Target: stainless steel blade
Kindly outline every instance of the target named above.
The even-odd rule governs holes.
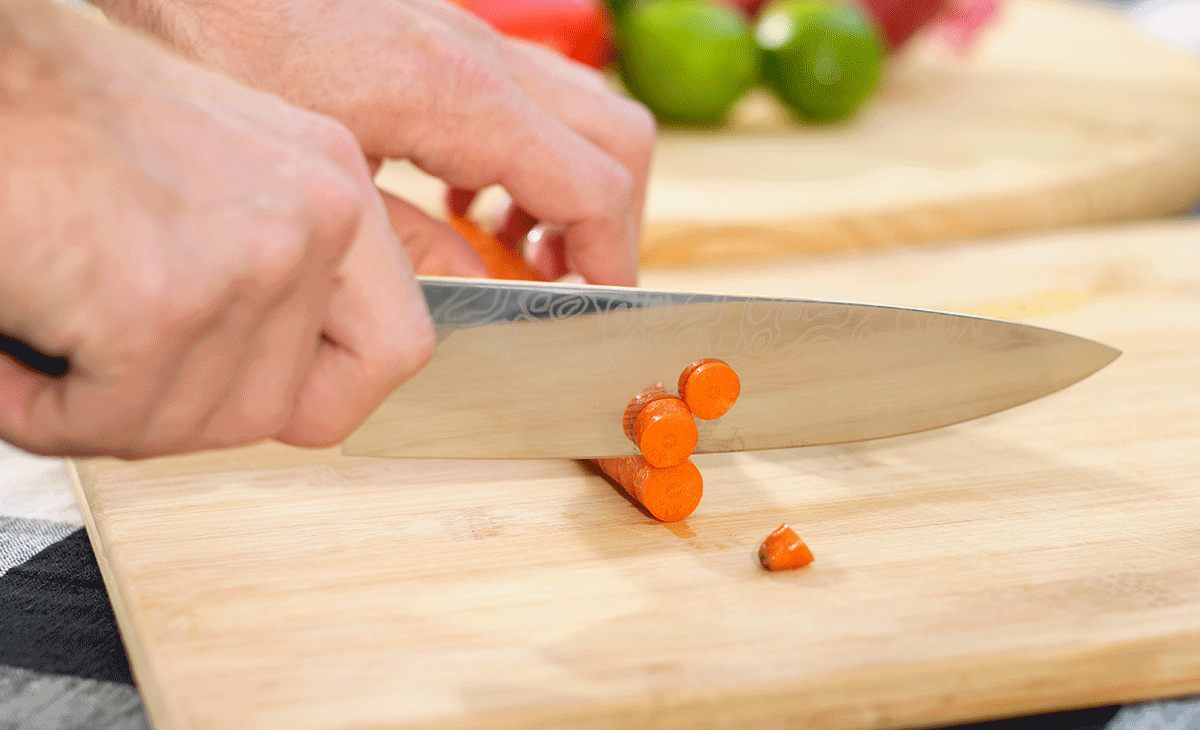
[[[991,319],[890,306],[665,292],[636,289],[423,278],[421,283],[438,330],[438,347],[430,363],[395,392],[344,444],[346,453],[439,458],[596,458],[634,455],[637,451],[622,431],[623,412],[633,396],[659,381],[673,392],[682,369],[697,359],[717,356],[738,371],[743,389],[734,409],[717,421],[700,421],[698,453],[767,449],[857,441],[922,431],[994,413],[1059,390],[1102,368],[1120,353],[1110,347],[1056,331]]]

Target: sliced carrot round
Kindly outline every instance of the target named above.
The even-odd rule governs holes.
[[[729,411],[740,395],[740,379],[734,369],[722,360],[709,358],[697,361],[684,370],[680,377],[678,385],[680,396],[696,418],[711,420],[719,418]]]
[[[640,393],[630,402],[625,411],[623,420],[624,432],[631,441],[638,442],[633,428],[637,418],[646,405],[655,400],[672,397],[663,387],[661,383],[646,389]]]
[[[665,468],[652,467],[643,457],[599,459],[594,462],[633,498],[656,518],[665,522],[674,522],[684,519],[696,509],[703,495],[703,481],[700,471],[690,460]]]
[[[672,466],[685,460],[693,453],[698,443],[698,430],[691,412],[681,399],[671,396],[653,400],[645,405],[635,419],[633,426],[634,441],[649,464],[660,468]]]

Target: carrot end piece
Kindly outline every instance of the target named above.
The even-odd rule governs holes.
[[[795,569],[803,567],[813,562],[814,557],[811,551],[804,541],[785,523],[770,534],[759,547],[758,554],[759,564],[768,571],[775,571]]]
[[[729,411],[740,395],[740,379],[734,369],[722,360],[710,358],[706,358],[693,363],[681,374],[678,384],[679,394],[696,418],[711,420],[719,418]]]
[[[491,277],[497,279],[539,281],[541,277],[524,259],[520,252],[508,246],[469,219],[453,215],[448,218],[448,222],[476,251],[484,263]]]
[[[658,468],[651,465],[642,457],[626,457],[628,458],[595,459],[594,463],[652,515],[663,522],[677,522],[687,517],[696,509],[703,495],[703,480],[700,472],[690,460],[664,468]]]

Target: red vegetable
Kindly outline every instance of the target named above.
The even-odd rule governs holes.
[[[931,23],[939,14],[946,4],[946,0],[860,0],[861,4],[873,17],[880,29],[885,41],[887,52],[892,53],[902,48],[917,31]]]
[[[554,49],[567,57],[596,68],[603,68],[609,60],[611,44],[611,31],[607,11],[602,3],[594,0],[462,0],[461,5],[475,15],[486,21],[501,33],[534,42]]]

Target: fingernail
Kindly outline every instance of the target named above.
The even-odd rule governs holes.
[[[569,272],[556,280],[556,283],[571,285],[582,285],[586,284],[586,279],[581,274],[574,272]]]

